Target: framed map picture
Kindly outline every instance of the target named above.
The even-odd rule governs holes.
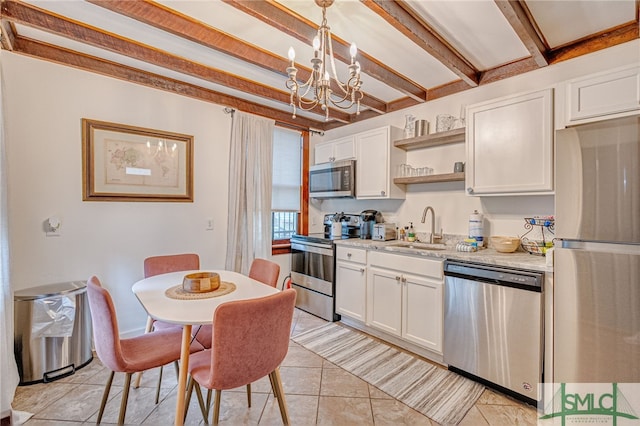
[[[193,202],[193,136],[125,125],[86,119],[82,119],[83,189],[83,201],[152,201]]]

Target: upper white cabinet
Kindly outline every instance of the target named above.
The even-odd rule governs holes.
[[[546,89],[526,94],[492,101],[469,106],[467,112],[467,144],[466,187],[469,195],[508,195],[549,193],[553,191],[553,89]]]
[[[355,141],[354,136],[350,136],[342,138],[318,144],[314,147],[314,154],[315,164],[352,159],[356,157]]]
[[[619,116],[640,113],[640,66],[620,69],[616,71],[597,74],[568,81],[566,85],[566,120],[568,125],[594,121],[608,118],[613,115]]]
[[[393,182],[393,174],[399,165],[406,162],[406,152],[394,146],[393,141],[402,136],[402,130],[391,125],[356,134],[355,139],[357,157],[356,168],[356,198],[361,199],[405,199],[404,189]]]

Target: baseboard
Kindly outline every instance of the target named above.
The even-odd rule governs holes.
[[[9,426],[12,424],[11,419],[11,411],[9,410],[7,411],[3,411],[0,415],[0,426]]]

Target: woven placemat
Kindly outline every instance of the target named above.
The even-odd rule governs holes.
[[[231,282],[221,281],[218,289],[209,292],[197,293],[191,293],[184,290],[183,291],[182,284],[177,285],[166,290],[165,294],[168,298],[183,300],[194,300],[211,298],[225,295],[235,291],[236,285]]]

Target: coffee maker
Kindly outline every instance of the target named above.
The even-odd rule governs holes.
[[[381,213],[376,210],[363,210],[360,215],[360,239],[371,239],[373,234],[373,230],[375,223],[383,222],[383,218]]]

